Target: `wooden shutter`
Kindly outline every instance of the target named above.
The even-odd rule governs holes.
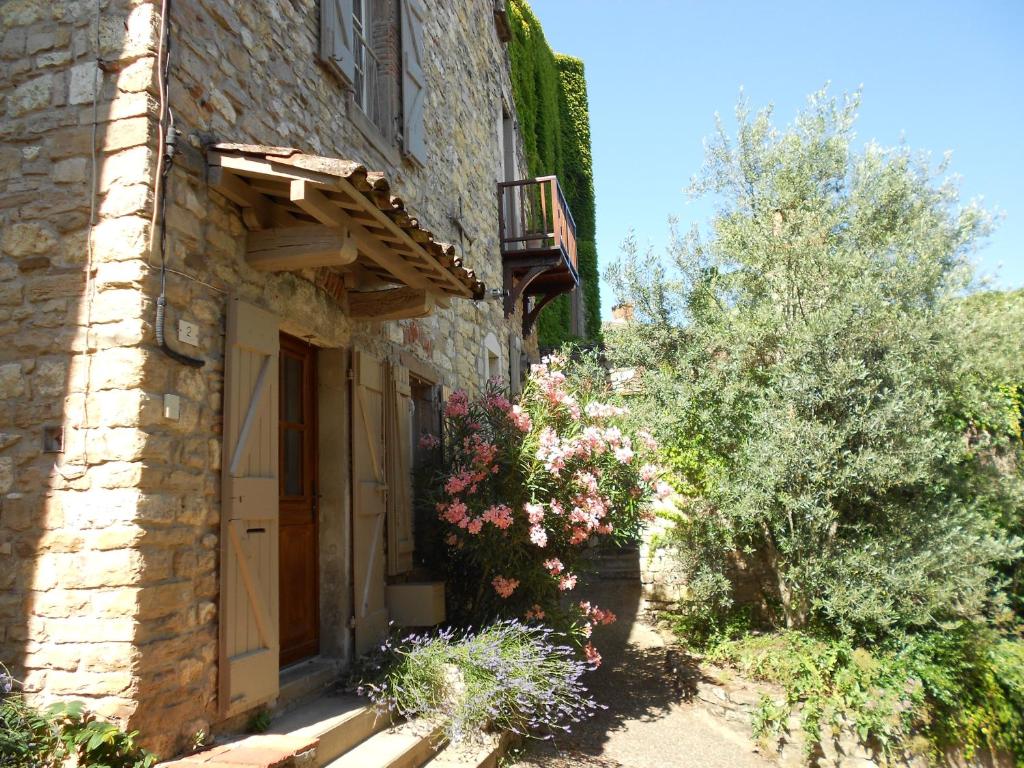
[[[403,73],[402,87],[403,147],[405,155],[421,164],[426,164],[427,154],[424,119],[426,92],[424,32],[423,28],[426,12],[420,0],[402,0],[401,8]]]
[[[388,366],[386,421],[388,500],[388,574],[393,575],[412,570],[414,545],[412,490],[412,425],[414,413],[408,369],[398,366]]]
[[[225,364],[222,481],[219,705],[223,716],[231,716],[277,697],[279,673],[278,606],[278,376],[279,332],[277,318],[270,313],[232,297],[228,303]]]
[[[355,76],[355,51],[353,33],[353,0],[320,0],[320,56],[347,84],[353,84]]]
[[[356,350],[353,354],[352,470],[353,474],[353,549],[355,650],[360,655],[374,649],[386,636],[388,623],[386,601],[385,550],[384,544],[387,487],[385,465],[384,412],[385,394],[383,366],[375,357]]]

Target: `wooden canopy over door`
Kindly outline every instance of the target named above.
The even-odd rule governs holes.
[[[386,603],[385,562],[385,527],[388,489],[385,472],[384,409],[384,376],[382,362],[363,352],[353,352],[352,462],[353,516],[352,520],[355,653],[361,655],[373,649],[383,640],[387,632],[388,614]]]
[[[278,599],[278,379],[279,335],[277,318],[270,313],[232,297],[228,304],[226,339],[222,481],[219,682],[219,709],[226,718],[277,697],[279,680]]]

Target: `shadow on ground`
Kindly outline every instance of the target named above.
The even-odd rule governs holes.
[[[597,768],[619,768],[620,762],[600,758],[605,742],[615,733],[624,729],[631,722],[653,722],[667,715],[673,703],[686,699],[687,693],[673,686],[670,659],[655,632],[640,621],[641,586],[636,580],[601,580],[597,576],[578,590],[578,597],[615,612],[618,619],[613,625],[595,630],[593,641],[603,657],[602,667],[590,674],[587,685],[597,702],[604,707],[590,721],[574,726],[572,732],[558,735],[548,741],[527,743],[525,752],[529,759],[558,756],[570,759],[574,756],[588,756],[587,765]],[[544,760],[545,765],[556,765]]]

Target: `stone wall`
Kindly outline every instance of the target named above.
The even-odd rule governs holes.
[[[509,85],[505,53],[495,36],[490,2],[430,2],[426,32],[428,99],[426,114],[429,160],[422,168],[381,154],[353,122],[344,87],[318,62],[318,7],[315,1],[176,0],[171,21],[170,105],[179,131],[178,152],[167,179],[166,241],[168,337],[182,317],[199,326],[199,347],[182,349],[204,360],[203,369],[184,368],[159,352],[152,326],[160,282],[148,244],[156,146],[154,64],[159,6],[138,0],[85,1],[9,0],[0,6],[0,337],[0,655],[40,700],[72,695],[142,731],[146,745],[170,755],[198,730],[209,730],[216,716],[220,444],[225,300],[229,292],[277,313],[282,329],[331,350],[358,347],[391,357],[401,349],[436,370],[445,386],[480,387],[488,333],[497,337],[506,367],[509,336],[520,328],[518,317],[505,321],[500,301],[453,301],[451,308],[417,321],[352,324],[337,301],[304,274],[258,274],[244,262],[245,229],[237,207],[207,187],[204,145],[221,140],[292,146],[307,152],[356,160],[386,173],[407,207],[442,239],[450,240],[488,288],[501,286],[495,184],[499,174],[498,116]],[[90,258],[88,241],[94,130],[96,209]],[[164,418],[164,395],[180,396],[180,417]],[[45,436],[63,436],[62,452],[43,452]]]
[[[753,735],[754,713],[765,696],[781,708],[786,706],[785,692],[781,687],[762,682],[755,682],[739,677],[734,670],[700,662],[677,649],[669,650],[668,665],[670,672],[676,676],[679,692],[702,709],[719,718],[744,738],[750,739],[752,749],[766,754],[787,768],[804,768],[809,765],[824,768],[875,768],[880,765],[888,765],[894,768],[926,768],[933,763],[923,754],[917,754],[909,745],[901,753],[898,748],[887,762],[878,745],[861,742],[852,723],[844,721],[836,731],[823,738],[820,744],[808,749],[800,725],[799,705],[789,717],[783,734],[755,742]],[[1011,768],[1013,761],[1009,755],[993,756],[986,752],[968,760],[955,751],[950,751],[942,764],[959,768]]]
[[[12,0],[0,4],[0,429],[0,656],[39,698],[75,695],[103,715],[127,717],[135,712],[143,667],[138,646],[143,621],[160,621],[183,587],[174,575],[183,565],[174,558],[173,543],[183,535],[167,524],[190,512],[173,496],[140,486],[145,465],[165,449],[147,431],[160,417],[160,408],[148,393],[166,385],[150,362],[150,303],[142,289],[152,283],[142,262],[152,161],[151,85],[154,7],[125,0],[104,0],[97,18],[97,3]],[[91,202],[96,225],[91,252],[88,238]],[[187,674],[173,668],[168,658],[166,675]]]

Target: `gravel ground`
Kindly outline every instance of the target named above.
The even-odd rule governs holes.
[[[601,668],[592,674],[589,686],[597,700],[609,707],[584,724],[552,742],[531,742],[513,765],[519,768],[752,768],[774,768],[776,763],[753,751],[750,740],[699,708],[685,701],[685,694],[667,671],[665,643],[657,631],[637,619],[640,598],[640,585],[626,581],[604,581],[582,588],[580,597],[617,613],[618,622],[595,632],[595,643],[605,658]]]

